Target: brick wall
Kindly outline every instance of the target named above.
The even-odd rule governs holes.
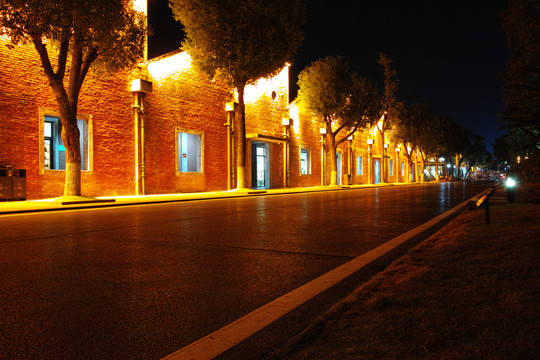
[[[194,70],[181,54],[177,53],[150,62],[149,69],[126,71],[109,76],[88,75],[79,98],[79,114],[90,121],[91,169],[82,173],[82,194],[93,196],[134,194],[136,190],[136,126],[133,106],[135,99],[130,88],[131,79],[142,77],[153,82],[153,91],[144,98],[146,194],[227,190],[227,136],[225,104],[229,99],[230,89],[219,78],[211,80]],[[27,170],[27,199],[58,197],[63,193],[64,171],[43,169],[43,116],[57,113],[57,106],[33,46],[16,46],[13,50],[5,46],[5,38],[0,38],[0,163]],[[263,80],[246,89],[246,133],[253,137],[246,142],[247,185],[251,185],[251,141],[259,141],[267,144],[270,158],[270,188],[284,187],[284,143],[282,118],[290,116],[293,122],[289,129],[289,178],[291,187],[321,185],[321,150],[318,120],[292,110],[288,103],[288,67],[281,74],[269,80]],[[196,133],[202,138],[202,170],[197,173],[183,173],[178,171],[177,132]],[[352,145],[352,184],[369,184],[367,133],[358,131]],[[300,148],[310,149],[310,174],[300,174]],[[339,147],[342,154],[342,184],[347,184],[348,155],[347,141]],[[356,158],[360,154],[363,158],[363,175],[356,175]],[[173,67],[164,73],[149,71],[152,66],[157,67]],[[378,146],[372,146],[372,156],[381,158],[381,154]],[[388,181],[405,181],[406,177],[393,175]],[[395,161],[395,148],[390,148],[388,152]],[[331,169],[327,164],[327,185]],[[404,159],[401,155],[396,168]]]
[[[150,78],[153,82],[153,92],[147,96],[145,136],[146,150],[146,185],[148,193],[171,193],[227,190],[227,137],[225,104],[228,98],[229,89],[219,79],[211,80],[204,75],[197,72],[190,66],[161,78]],[[194,133],[202,136],[202,173],[178,173],[177,131]]]
[[[10,164],[17,168],[27,169],[27,195],[29,199],[61,196],[63,193],[64,171],[52,170],[43,170],[40,147],[44,146],[40,140],[40,115],[58,111],[58,107],[43,71],[36,52],[32,46],[16,46],[13,50],[6,47],[6,38],[0,38],[0,164]],[[129,90],[130,80],[129,73],[121,73],[114,76],[96,76],[90,72],[83,86],[79,99],[78,113],[92,117],[93,126],[92,142],[93,150],[92,170],[82,173],[82,190],[85,195],[109,195],[134,193],[133,126],[132,95]]]

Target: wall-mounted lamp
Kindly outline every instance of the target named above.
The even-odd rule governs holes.
[[[226,102],[226,111],[228,112],[232,111],[232,112],[236,111],[238,107],[238,103],[233,101],[229,102]]]
[[[140,79],[136,79],[131,81],[131,92],[135,92],[150,93],[152,92],[152,82],[146,80]]]

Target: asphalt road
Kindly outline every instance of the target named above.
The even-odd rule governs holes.
[[[5,216],[0,216],[0,359],[158,359],[171,353],[390,239],[431,219],[485,189],[487,184],[444,183],[328,192],[253,197]]]

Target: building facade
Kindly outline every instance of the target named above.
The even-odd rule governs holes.
[[[178,193],[227,190],[235,187],[235,163],[236,151],[234,93],[220,78],[210,79],[193,69],[187,53],[178,51],[141,64],[135,69],[111,75],[88,75],[79,97],[78,124],[81,133],[82,175],[82,194],[89,196]],[[58,197],[63,194],[65,170],[65,152],[60,135],[61,129],[56,101],[41,67],[37,54],[32,46],[23,45],[7,48],[8,38],[0,38],[0,165],[26,170],[26,199]],[[287,65],[272,79],[262,79],[246,88],[246,182],[256,189],[329,185],[330,176],[327,152],[318,119],[310,118],[289,99],[289,70]],[[341,144],[338,149],[338,183],[342,185],[415,181],[410,163],[392,143],[382,147],[377,133],[369,129],[355,134],[354,138]]]

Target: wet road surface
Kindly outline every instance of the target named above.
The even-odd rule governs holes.
[[[487,184],[444,183],[316,193],[268,196],[32,214],[0,217],[0,358],[121,359],[156,359],[167,355],[394,237],[427,221],[485,189]]]

